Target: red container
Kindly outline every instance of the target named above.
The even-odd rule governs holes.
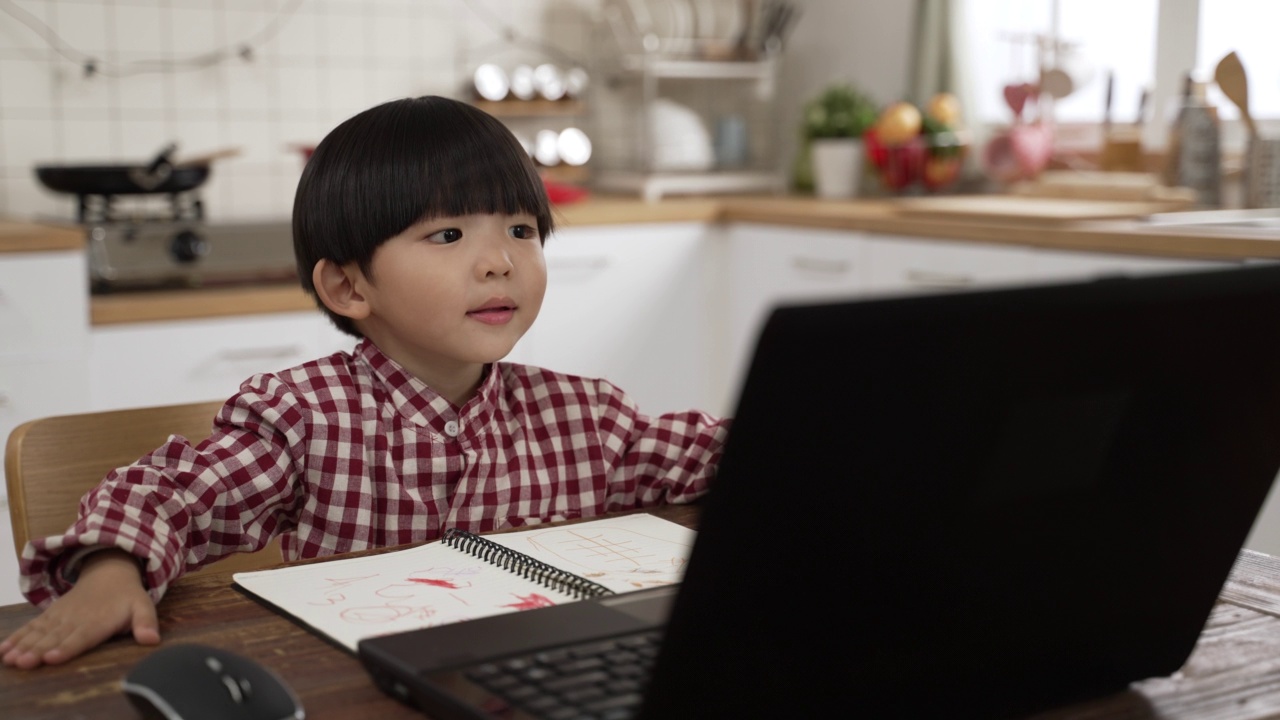
[[[891,145],[881,144],[873,129],[864,134],[864,144],[869,158],[885,188],[892,192],[903,192],[920,182],[927,191],[938,191],[950,186],[957,180],[968,150],[968,142],[957,133],[949,132],[918,136],[905,143]]]

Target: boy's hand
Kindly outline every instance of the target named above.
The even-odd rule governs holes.
[[[73,588],[47,608],[43,613],[17,630],[0,644],[3,664],[24,669],[66,662],[119,633],[131,630],[136,642],[152,646],[160,641],[155,607],[143,586],[137,559],[120,550],[101,550],[85,558],[78,580]]]

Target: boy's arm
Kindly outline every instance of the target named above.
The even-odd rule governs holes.
[[[69,590],[78,568],[68,561],[80,558],[80,549],[98,546],[115,547],[143,562],[143,581],[153,601],[158,601],[173,578],[230,554],[258,550],[283,529],[281,519],[291,515],[295,481],[305,456],[301,446],[308,414],[304,405],[282,384],[269,376],[258,376],[222,407],[210,438],[195,446],[178,435],[136,463],[116,470],[82,498],[77,522],[63,534],[34,540],[25,547],[21,563],[21,589],[31,602],[44,607]]]
[[[627,395],[606,381],[597,381],[596,415],[599,431],[605,445],[606,463],[610,469],[610,510],[625,509],[668,503],[690,503],[704,494],[719,464],[730,423],[728,418],[716,418],[700,411],[675,412],[652,417],[641,414]]]

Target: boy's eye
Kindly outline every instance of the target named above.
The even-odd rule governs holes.
[[[519,239],[533,239],[538,237],[538,232],[536,228],[524,224],[520,225],[512,226],[509,231],[512,237]]]
[[[461,230],[456,228],[449,228],[435,232],[426,238],[432,242],[443,244],[453,243],[461,240],[463,235]]]

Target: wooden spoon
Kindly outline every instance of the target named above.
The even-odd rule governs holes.
[[[1222,91],[1240,110],[1242,118],[1247,128],[1250,138],[1257,138],[1256,126],[1248,108],[1248,88],[1246,72],[1236,52],[1232,51],[1220,60],[1215,69],[1214,79]]]
[[[237,156],[242,153],[242,149],[238,147],[230,147],[187,157],[180,157],[173,163],[175,167],[184,168],[211,164],[215,160]]]

